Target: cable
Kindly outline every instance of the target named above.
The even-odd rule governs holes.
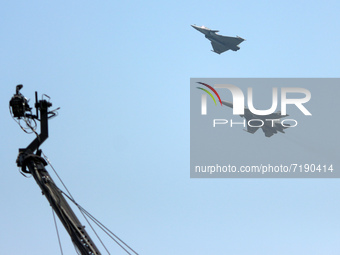
[[[53,210],[53,208],[51,208],[52,210],[53,217],[56,229],[58,240],[61,253],[63,255],[63,252],[60,238],[58,230],[57,223],[55,218],[55,214]]]
[[[100,242],[103,246],[105,250],[106,250],[109,255],[110,255],[110,253],[107,248],[104,244],[102,240],[100,238],[97,233],[94,229],[91,224],[88,220],[83,213],[81,214],[85,217],[84,218],[87,222],[91,228],[92,230],[95,234]],[[79,207],[78,208],[79,210]]]
[[[36,132],[37,124],[35,120],[34,119],[29,119],[31,118],[24,117],[24,120],[26,124],[32,131],[31,133],[35,133],[38,138],[39,138],[39,134]],[[34,127],[32,127],[31,122],[31,120],[33,120],[34,124]],[[26,133],[28,133],[27,131]]]
[[[53,186],[57,189],[63,194],[72,202],[76,205],[95,234],[109,255],[110,253],[96,232],[86,217],[87,216],[105,233],[114,241],[127,253],[130,255],[132,254],[126,249],[124,248],[126,247],[135,254],[137,255],[139,254],[135,251],[128,245],[116,235],[111,231],[103,224],[87,211],[80,205],[77,203],[58,174],[46,155],[42,152],[42,154],[47,162],[50,166],[63,186],[67,192],[68,194],[61,190],[55,185]]]
[[[19,173],[25,177],[26,178],[31,178],[32,176],[33,175],[28,176],[23,173],[21,169],[23,168],[19,167],[18,168]]]
[[[45,159],[51,167],[54,172],[59,180],[62,184],[69,195],[72,199],[74,202],[74,199],[72,195],[69,190],[68,190],[66,186],[59,176],[54,168],[46,155],[42,152],[43,155]],[[83,212],[81,212],[84,218],[90,226],[94,233],[97,237],[98,239],[101,243],[106,251],[107,251],[109,255],[110,253],[107,248],[104,244],[103,242],[98,235],[88,220],[85,216]],[[64,192],[63,192],[56,186],[55,186],[57,189],[67,196]],[[79,207],[78,208],[79,210]]]
[[[48,112],[48,114],[51,114],[51,116],[48,116],[48,119],[50,119],[58,116],[58,112],[57,111],[61,108],[59,107],[53,110]]]
[[[52,169],[56,175],[59,180],[62,184],[65,189],[71,198],[74,199],[70,192],[69,191],[64,183],[61,179],[52,165],[48,158],[44,153],[43,151],[42,153],[45,159]]]
[[[79,205],[84,212],[99,226],[102,230],[110,236],[107,232],[108,232],[116,238],[128,248],[134,253],[137,255],[139,254],[136,252],[128,245],[116,235],[112,232],[104,225],[92,215],[88,212],[82,207]],[[115,238],[110,237],[113,239]],[[122,248],[125,250],[123,247]]]
[[[21,125],[20,121],[21,119],[16,120],[13,114],[11,107],[9,105],[9,108],[10,114],[13,119],[20,127],[25,133],[30,134],[34,132],[34,133],[38,134],[35,131],[35,130],[37,126],[36,122],[33,118],[34,123],[35,123],[33,128],[31,124],[27,124],[29,123],[28,118],[26,117],[24,117],[25,124],[29,126],[27,127],[26,128]],[[31,132],[29,132],[26,130],[30,129],[33,131]]]
[[[99,225],[102,224],[89,213],[84,209],[83,208],[80,210],[84,211],[85,214],[105,233],[114,241],[125,251],[130,255],[132,254],[124,248],[118,241],[114,239],[114,237],[109,234],[111,233],[113,235],[121,242],[132,251],[136,254],[138,255],[135,251],[124,242],[118,237],[115,235],[113,233],[104,226]],[[107,231],[105,230],[107,229]]]
[[[48,163],[56,175],[59,180],[62,184],[69,195],[74,201],[74,199],[72,195],[56,171],[46,155],[42,152],[43,155],[45,159]],[[96,235],[98,239],[101,243],[106,251],[110,254],[107,248],[102,241],[90,223],[82,212],[81,212],[84,218],[87,222],[93,231],[95,235]],[[57,188],[60,192],[61,190],[56,186],[55,184],[55,188]]]
[[[104,225],[92,215],[81,206],[74,200],[61,190],[59,191],[62,193],[72,202],[82,211],[99,227],[113,240],[123,249],[129,254],[131,255],[118,241],[114,239],[114,237],[116,238],[129,249],[134,253],[137,255],[139,254],[135,251],[128,245],[116,235],[111,231]]]
[[[73,213],[70,207],[70,211],[64,210],[60,203],[62,198],[65,202],[67,204],[65,199],[53,181],[49,176],[47,170],[45,175],[43,170],[41,173],[34,162],[34,170],[32,170],[32,173],[37,182],[42,189],[46,197],[64,225],[72,240],[74,245],[75,244],[74,240],[78,240],[82,246],[87,247],[92,250],[90,254],[100,254],[89,248],[93,245],[87,241],[91,238],[83,234],[83,232],[79,227],[81,223],[79,221],[78,223],[73,221],[69,213]],[[84,255],[83,251],[77,249],[83,253]],[[75,217],[76,221],[78,219]],[[44,169],[44,167],[41,168]]]

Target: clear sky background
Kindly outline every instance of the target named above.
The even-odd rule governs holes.
[[[2,176],[0,180],[1,208],[1,254],[60,254],[50,206],[33,179],[27,179],[20,175],[15,164],[18,148],[26,147],[35,136],[23,133],[8,113],[8,102],[19,83],[25,84],[22,93],[33,101],[35,91],[49,95],[54,107],[61,107],[58,117],[50,121],[50,137],[42,148],[78,202],[141,254],[159,255],[206,254],[264,255],[279,254],[339,254],[340,223],[339,214],[340,185],[338,179],[189,179],[189,91],[190,77],[339,77],[340,1],[287,1],[130,1],[126,2],[100,1],[61,1],[57,2],[35,1],[4,1],[0,4],[1,104],[0,111],[2,122]],[[210,52],[211,44],[199,32],[191,28],[190,24],[204,25],[212,29],[220,29],[220,34],[232,36],[238,35],[246,39],[238,52],[229,51],[220,55]],[[64,254],[75,254],[74,247],[59,223]],[[111,254],[125,254],[114,244],[110,244]],[[329,132],[327,136],[339,140],[338,132]],[[309,144],[313,144],[313,137],[305,137]],[[229,143],[238,143],[237,136]],[[258,131],[257,137],[266,138]],[[340,95],[331,93],[333,99]]]

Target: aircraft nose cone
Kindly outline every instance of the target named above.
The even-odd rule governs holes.
[[[206,32],[206,30],[201,27],[199,27],[195,25],[191,25],[191,26],[200,32],[205,34]]]
[[[197,30],[199,30],[197,26],[194,25],[190,25]]]

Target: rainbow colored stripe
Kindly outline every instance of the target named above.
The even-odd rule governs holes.
[[[205,83],[200,82],[196,82],[207,87],[214,92],[214,93],[218,98],[221,105],[222,107],[222,102],[220,97],[216,90],[211,86]],[[210,95],[210,96],[213,100],[215,104],[216,105],[217,105],[216,101],[213,95],[212,94],[212,93],[205,89],[200,87],[197,87],[197,88],[202,90],[206,92],[206,93]]]

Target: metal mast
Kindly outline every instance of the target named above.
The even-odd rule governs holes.
[[[36,133],[37,137],[24,149],[19,149],[19,154],[16,162],[23,172],[31,174],[39,186],[46,198],[64,226],[70,236],[72,241],[82,255],[99,255],[101,254],[85,229],[85,226],[82,225],[51,177],[45,167],[47,164],[45,160],[41,157],[41,150],[39,150],[39,146],[48,138],[48,118],[53,116],[55,113],[48,110],[52,105],[51,103],[45,100],[37,100],[37,92],[35,92],[35,100],[36,116],[31,113],[32,108],[29,107],[27,99],[19,92],[23,85],[17,85],[15,94],[10,101],[10,107],[14,118],[27,120],[27,119],[40,121],[40,134]]]

